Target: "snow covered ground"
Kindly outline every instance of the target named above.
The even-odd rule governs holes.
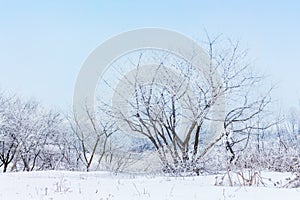
[[[214,186],[216,179],[215,175],[192,177],[172,177],[145,175],[121,174],[116,175],[106,172],[75,172],[53,171],[44,171],[46,172],[14,173],[0,174],[0,200],[22,200],[32,199],[49,200],[65,200],[69,199],[102,200],[111,200],[144,199],[163,200],[167,199],[174,200],[185,200],[200,199],[209,200],[213,199],[220,200],[265,200],[269,199],[300,200],[300,189],[284,189],[276,188],[273,183],[284,184],[292,175],[288,173],[263,173],[262,177],[266,178],[267,187],[240,187]]]

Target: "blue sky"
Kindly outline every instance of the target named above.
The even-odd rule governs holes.
[[[67,106],[71,107],[74,84],[81,65],[92,50],[104,41],[112,36],[125,31],[145,27],[157,27],[166,28],[178,31],[199,41],[203,40],[205,29],[213,35],[222,34],[236,40],[240,40],[245,48],[250,49],[250,55],[258,71],[268,74],[271,82],[279,84],[273,96],[285,107],[296,106],[300,97],[300,36],[300,4],[295,1],[263,1],[254,0],[247,3],[232,0],[224,1],[219,0],[207,1],[123,1],[119,0],[111,1],[68,1],[53,0],[49,1],[29,1],[0,0],[0,89],[15,92],[26,97],[34,97],[47,105],[63,109]]]

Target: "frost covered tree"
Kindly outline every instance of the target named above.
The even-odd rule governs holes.
[[[220,43],[216,40],[211,40],[208,36],[207,51],[210,60],[207,67],[210,71],[203,76],[192,64],[191,60],[183,60],[167,53],[154,53],[145,51],[140,54],[139,59],[135,59],[136,71],[132,80],[128,77],[122,79],[134,88],[133,96],[129,101],[129,115],[120,107],[113,107],[115,116],[132,131],[144,136],[150,141],[156,150],[164,172],[178,174],[184,173],[199,174],[201,170],[200,163],[212,148],[223,139],[229,130],[235,135],[251,132],[258,129],[269,128],[256,125],[255,118],[263,113],[271,101],[270,94],[271,89],[264,90],[265,88],[259,89],[262,84],[263,77],[257,74],[249,63],[246,51],[240,51],[239,42],[234,43],[230,40]],[[142,66],[150,60],[157,63],[150,67],[156,67],[156,71],[148,84],[143,84],[144,72]],[[225,99],[226,107],[223,111],[224,115],[216,115],[217,111],[213,108],[219,107],[218,103]],[[216,123],[222,123],[222,129],[217,133],[212,133],[210,125]],[[168,68],[171,66],[180,72],[178,77],[174,77],[174,73]],[[220,74],[220,82],[214,79],[216,73]],[[216,135],[212,140],[209,135]]]
[[[114,121],[107,119],[98,119],[96,115],[91,113],[87,108],[86,110],[88,118],[84,122],[80,121],[83,119],[79,118],[74,112],[74,116],[69,120],[70,122],[71,129],[74,135],[76,135],[78,141],[81,147],[77,150],[81,156],[80,157],[85,166],[86,171],[90,171],[92,167],[92,169],[98,169],[105,155],[110,151],[112,151],[111,146],[109,140],[113,134],[117,131]]]
[[[13,123],[10,110],[13,109],[13,105],[17,102],[16,101],[14,97],[9,97],[5,96],[2,94],[0,98],[1,98],[1,102],[0,107],[1,110],[0,115],[0,136],[2,141],[1,142],[0,161],[1,161],[0,165],[3,166],[3,172],[7,172],[8,166],[13,160],[17,154],[18,150],[19,150],[20,142],[18,137],[18,133],[16,132],[14,124],[17,126],[17,122]]]
[[[55,169],[60,162],[65,162],[66,160],[62,155],[63,149],[58,148],[62,146],[62,136],[67,132],[67,128],[63,123],[65,120],[60,113],[46,109],[37,102],[30,100],[26,101],[16,96],[1,95],[0,128],[0,137],[2,141],[0,156],[0,162],[3,167],[4,173],[8,170],[13,171],[19,171],[21,170],[26,171],[52,169]]]

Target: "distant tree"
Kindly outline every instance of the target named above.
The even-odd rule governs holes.
[[[66,129],[62,124],[64,118],[58,113],[44,108],[37,102],[29,100],[30,101],[25,101],[15,96],[3,96],[1,97],[0,128],[0,138],[2,138],[2,148],[0,152],[0,163],[3,167],[3,171],[6,172],[10,164],[10,171],[17,171],[21,170],[26,171],[50,169],[54,169],[56,164],[61,160],[61,151],[59,151],[60,140],[59,138],[63,137],[63,133]]]
[[[16,155],[18,151],[20,144],[16,127],[19,123],[13,120],[13,118],[11,114],[11,110],[13,110],[14,106],[17,102],[17,100],[13,97],[7,97],[3,95],[0,96],[1,100],[0,125],[0,136],[2,139],[2,145],[0,153],[0,159],[1,163],[0,165],[3,166],[3,172],[6,172],[8,168],[8,165],[12,162]],[[11,126],[11,125],[15,125],[16,126]]]

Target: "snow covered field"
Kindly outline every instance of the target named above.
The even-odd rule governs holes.
[[[221,200],[233,200],[237,199],[246,200],[264,200],[271,199],[300,200],[300,189],[284,189],[276,188],[272,183],[284,184],[292,175],[288,173],[263,173],[262,175],[266,181],[267,187],[239,187],[215,186],[216,175],[193,177],[171,177],[144,175],[122,174],[115,175],[107,172],[75,172],[53,171],[44,171],[46,172],[12,173],[0,174],[0,200],[19,200],[35,199],[50,200],[82,199],[93,200],[115,200],[142,199],[165,200],[163,199],[178,200],[201,199],[208,200],[212,199]]]

